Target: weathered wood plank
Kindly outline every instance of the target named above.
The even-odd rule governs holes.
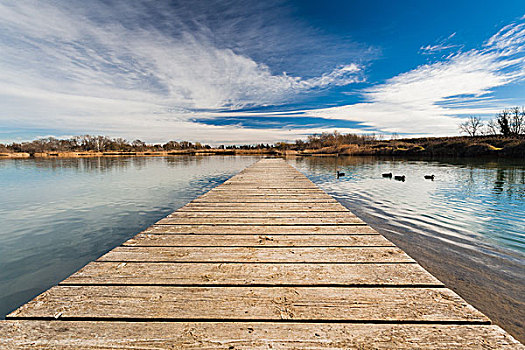
[[[194,287],[140,286],[59,286],[50,289],[12,313],[7,317],[72,318],[132,319],[205,320],[314,320],[337,321],[442,322],[489,322],[488,318],[468,304],[451,290],[444,288],[396,288],[338,287]]]
[[[114,249],[102,256],[96,261],[116,261],[193,262],[273,262],[277,263],[284,262],[315,262],[319,263],[348,262],[374,263],[393,262],[415,262],[409,256],[397,247],[383,247],[379,248],[365,247],[348,248],[344,247],[324,247],[320,248],[314,247],[275,248],[269,247],[246,248],[226,247],[131,247],[122,246]]]
[[[299,180],[286,177],[282,176],[278,178],[267,178],[263,179],[255,177],[253,180],[241,179],[238,181],[227,181],[221,184],[213,189],[221,189],[219,188],[228,189],[243,188],[266,189],[270,190],[281,189],[297,190],[316,191],[320,190],[320,188],[308,180]]]
[[[281,211],[294,212],[328,212],[332,211],[336,212],[349,211],[346,208],[333,205],[321,207],[297,205],[283,204],[285,205],[274,204],[252,205],[255,203],[248,203],[239,205],[229,204],[224,205],[220,203],[209,203],[208,205],[204,204],[191,204],[178,209],[178,212],[197,212],[201,211],[232,212],[277,212]]]
[[[270,234],[274,235],[279,234],[289,235],[302,234],[320,235],[333,234],[347,234],[351,235],[362,234],[380,234],[369,226],[365,225],[351,226],[302,226],[298,225],[292,226],[267,226],[263,225],[241,226],[234,226],[222,225],[218,226],[202,225],[154,225],[145,230],[144,233],[159,233],[166,234],[170,233],[175,234],[181,233],[188,234],[263,234],[267,235]]]
[[[167,218],[173,219],[178,218],[289,218],[295,220],[298,218],[334,218],[338,219],[349,218],[357,218],[355,215],[348,211],[340,211],[336,212],[332,211],[326,211],[290,212],[285,211],[279,212],[274,211],[270,212],[254,212],[250,211],[246,212],[233,212],[223,211],[219,212],[213,211],[189,212],[177,211],[167,216]]]
[[[212,197],[221,198],[242,198],[249,199],[254,197],[259,198],[267,198],[288,199],[286,198],[294,199],[298,197],[306,199],[310,198],[313,199],[331,199],[331,197],[325,193],[293,193],[281,193],[277,192],[271,193],[267,193],[256,191],[242,191],[239,193],[232,193],[228,191],[219,191],[215,192],[209,192],[200,196],[199,198],[208,198]]]
[[[247,185],[257,185],[257,183],[270,183],[271,181],[275,181],[270,185],[278,184],[282,184],[286,186],[298,185],[300,186],[305,185],[309,187],[314,183],[303,175],[299,176],[300,175],[283,173],[273,175],[258,173],[253,174],[241,174],[233,177],[226,181],[221,184],[226,186],[231,185],[238,185],[242,186]]]
[[[174,217],[170,217],[159,220],[156,225],[168,224],[173,225],[200,225],[204,224],[217,225],[240,225],[244,226],[249,225],[329,225],[357,225],[355,224],[365,225],[365,223],[360,219],[354,216],[348,216],[346,217],[333,217],[335,218],[319,217],[312,218],[304,217],[272,217],[264,218],[248,217],[214,218],[208,217],[186,218],[182,217],[178,218]]]
[[[263,197],[237,198],[228,197],[222,198],[212,197],[214,198],[202,198],[200,197],[192,201],[192,203],[277,203],[314,203],[312,204],[321,203],[338,203],[335,199],[331,198],[322,199],[316,198],[312,199],[302,198],[292,198],[288,197],[284,198],[277,198],[274,196],[273,198]]]
[[[86,349],[120,349],[124,350],[139,349],[151,350],[166,349],[333,349],[449,349],[453,350],[474,349],[502,349],[507,350],[524,349],[517,341],[497,326],[481,325],[448,325],[350,324],[324,324],[320,323],[304,324],[285,322],[276,323],[200,322],[102,322],[40,321],[5,321],[0,324],[0,343],[5,350],[22,349],[55,349],[59,350]]]
[[[144,263],[92,262],[65,280],[60,284],[121,284],[130,285],[134,284],[153,285],[157,284],[168,285],[270,285],[277,286],[282,285],[311,286],[322,285],[353,286],[357,285],[392,286],[442,286],[442,283],[417,264],[271,264],[203,263]]]
[[[142,233],[125,242],[122,246],[222,246],[226,247],[231,246],[270,246],[274,247],[285,246],[323,246],[327,247],[350,246],[358,247],[373,246],[396,246],[382,236],[377,234],[365,235],[198,235],[188,234],[170,235],[148,234]]]
[[[304,195],[315,194],[321,194],[326,195],[325,192],[318,188],[305,188],[301,189],[293,188],[267,188],[255,187],[219,186],[207,192],[211,194],[220,193],[230,193],[230,192],[238,194],[239,193],[249,193],[272,194],[278,193],[287,194],[300,194]]]
[[[178,210],[184,210],[190,208],[205,208],[210,207],[223,208],[227,210],[231,208],[247,208],[247,210],[270,210],[285,211],[290,209],[297,210],[327,210],[348,211],[348,209],[339,203],[335,202],[325,203],[327,202],[315,203],[245,203],[198,203],[190,202]]]
[[[271,197],[275,196],[282,197],[284,196],[289,197],[310,196],[313,198],[332,198],[325,193],[317,191],[307,191],[303,190],[293,191],[286,191],[282,189],[270,190],[243,189],[221,190],[217,189],[217,190],[210,191],[200,197],[210,197],[214,196],[227,197],[235,197],[239,196],[246,197],[251,197],[255,196],[260,197]]]
[[[245,186],[266,187],[284,186],[285,188],[291,187],[319,189],[315,184],[305,177],[299,177],[295,175],[289,175],[281,174],[273,177],[258,175],[244,175],[236,176],[224,182],[217,187]]]

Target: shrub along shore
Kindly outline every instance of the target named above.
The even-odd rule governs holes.
[[[487,156],[511,158],[521,158],[525,159],[525,138],[502,137],[490,136],[481,136],[477,137],[456,137],[422,138],[391,140],[373,140],[360,144],[339,144],[316,148],[306,148],[296,153],[303,155],[313,155],[330,154],[360,156],[410,156],[433,157],[466,157]]]
[[[335,132],[309,136],[306,140],[298,140],[294,143],[279,142],[273,145],[264,144],[239,146],[235,145],[214,147],[197,143],[171,141],[165,144],[147,144],[138,140],[129,143],[122,139],[112,139],[102,136],[85,136],[62,140],[51,138],[41,139],[24,143],[0,144],[0,158],[64,158],[87,157],[144,156],[210,155],[254,155],[259,154],[309,156],[409,156],[432,157],[474,157],[478,156],[516,158],[525,159],[525,137],[520,135],[511,137],[497,136],[478,136],[438,137],[384,140],[379,139],[372,135],[339,134]]]
[[[97,152],[98,151],[62,152],[50,151],[29,153],[27,152],[0,152],[0,158],[72,158],[101,157],[135,156],[169,156],[192,155],[202,156],[211,155],[241,155],[264,154],[278,154],[277,152],[271,149],[247,150],[236,150],[216,149],[212,148],[203,150],[195,149],[164,151],[119,151]]]

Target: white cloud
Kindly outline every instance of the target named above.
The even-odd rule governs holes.
[[[461,47],[460,45],[450,43],[450,40],[456,36],[456,32],[454,32],[444,39],[440,40],[437,44],[433,45],[429,45],[423,46],[419,50],[421,54],[430,55],[435,54],[444,51],[456,48]]]
[[[160,12],[167,11],[170,17],[163,22],[169,29],[161,30],[141,18],[144,4],[140,2],[123,3],[113,9],[97,2],[81,3],[70,2],[61,6],[54,2],[39,1],[38,5],[31,1],[17,0],[0,3],[0,41],[2,48],[0,55],[0,86],[2,119],[11,118],[32,126],[60,122],[62,127],[77,128],[107,123],[106,129],[117,125],[146,124],[162,115],[162,119],[187,120],[194,116],[193,111],[220,110],[277,104],[292,100],[303,94],[334,85],[345,85],[362,80],[359,66],[354,63],[337,67],[321,75],[307,78],[272,72],[268,66],[230,48],[219,42],[209,28],[197,18],[183,21],[177,11],[188,11],[181,7],[170,13],[165,5],[159,4]],[[229,29],[227,22],[224,28],[215,28],[224,35]],[[189,22],[195,28],[186,28]]]
[[[338,107],[305,111],[308,116],[357,121],[386,132],[394,132],[433,135],[450,135],[457,134],[458,116],[472,114],[494,114],[503,107],[491,95],[496,88],[521,81],[525,76],[525,59],[523,55],[525,38],[525,24],[517,22],[507,26],[489,39],[482,48],[454,54],[441,61],[420,66],[410,71],[391,78],[384,83],[365,89],[363,96],[367,102]]]

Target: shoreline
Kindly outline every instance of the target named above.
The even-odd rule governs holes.
[[[384,152],[370,152],[342,153],[337,152],[331,153],[321,153],[313,150],[299,151],[256,150],[228,150],[215,149],[211,150],[195,150],[173,151],[119,152],[50,152],[26,153],[27,152],[0,153],[0,159],[36,159],[81,158],[116,157],[157,157],[180,156],[197,156],[244,155],[248,156],[259,155],[266,155],[278,157],[379,157],[404,158],[430,159],[451,158],[465,158],[480,157],[488,159],[496,159],[500,158],[509,159],[523,159],[525,154],[518,154],[508,155],[495,152],[476,154],[446,154],[415,153],[408,151],[386,153]]]
[[[279,155],[275,151],[269,150],[259,151],[261,150],[231,150],[214,149],[210,150],[192,150],[170,151],[147,151],[141,152],[137,151],[123,152],[118,151],[110,152],[91,152],[87,151],[75,152],[48,152],[26,153],[27,152],[0,153],[0,159],[29,159],[44,158],[48,159],[59,158],[85,158],[108,157],[160,157],[186,155],[199,156],[228,155],[260,155],[264,154],[269,155]]]

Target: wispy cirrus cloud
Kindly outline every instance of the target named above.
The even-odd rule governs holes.
[[[118,132],[118,126],[134,125],[153,128],[158,120],[190,123],[195,113],[272,105],[301,99],[304,95],[334,86],[348,85],[365,79],[361,67],[363,48],[353,44],[346,45],[344,55],[331,43],[331,39],[296,21],[281,21],[278,16],[289,16],[289,10],[278,2],[204,1],[156,2],[155,7],[146,1],[81,2],[75,1],[60,3],[49,1],[5,1],[0,6],[0,86],[2,118],[7,123],[40,127],[54,123],[70,128]],[[332,67],[320,64],[328,70],[311,74],[315,70],[297,68],[294,57],[322,47]],[[275,54],[283,58],[285,46],[292,64],[271,59]],[[268,58],[266,62],[253,57],[262,51]],[[341,64],[341,57],[355,56],[354,60]],[[291,67],[292,73],[280,70]],[[308,65],[315,65],[314,57]]]
[[[440,40],[437,44],[422,46],[419,51],[421,53],[425,55],[431,55],[452,49],[457,49],[463,47],[460,45],[451,43],[451,39],[455,37],[456,36],[456,32],[454,32],[444,39]]]
[[[361,132],[397,133],[420,135],[453,135],[458,133],[459,118],[466,115],[492,115],[500,111],[508,102],[504,105],[492,94],[497,88],[522,82],[525,77],[525,23],[523,18],[504,27],[491,37],[479,48],[464,52],[460,50],[437,60],[391,78],[382,83],[364,89],[360,92],[364,102],[341,106],[288,112],[286,116],[300,118],[315,118],[329,125],[331,120],[357,123]],[[248,115],[256,116],[257,112]]]
[[[331,108],[304,111],[308,116],[356,121],[385,132],[391,132],[433,135],[449,135],[457,133],[458,117],[471,114],[485,115],[497,113],[503,106],[492,95],[495,89],[511,84],[522,82],[525,77],[525,45],[525,24],[521,18],[518,22],[507,25],[487,40],[481,48],[452,54],[438,61],[420,66],[412,70],[389,79],[384,83],[365,89],[362,94],[366,102]]]

